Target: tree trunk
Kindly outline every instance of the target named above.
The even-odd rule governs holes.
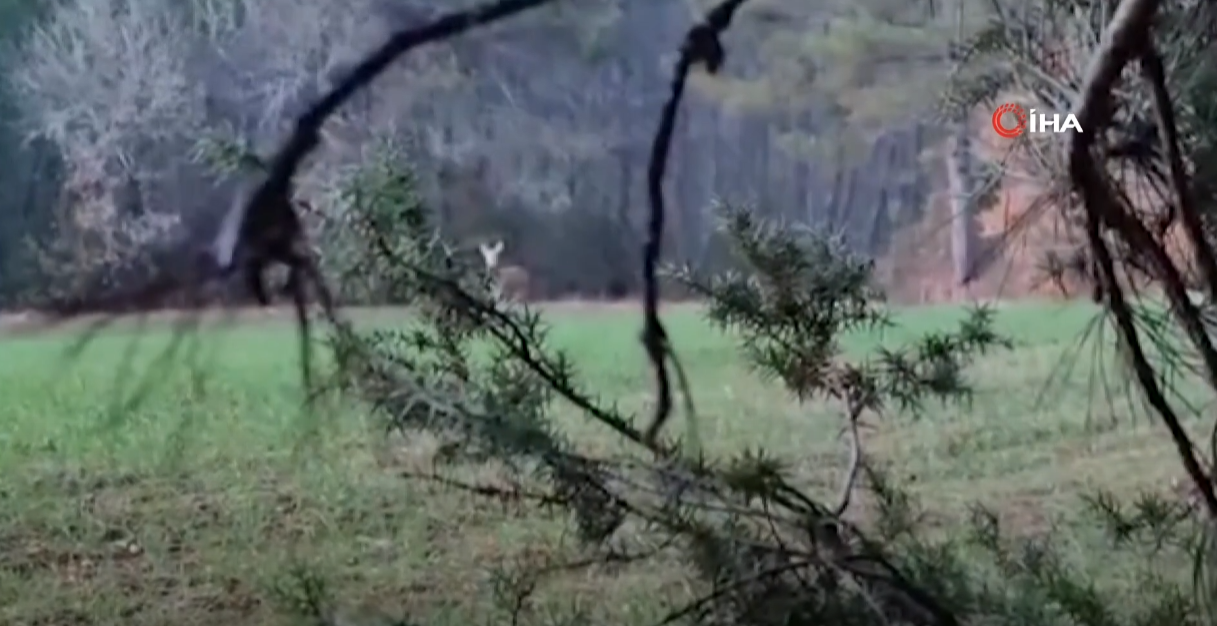
[[[960,123],[956,129],[954,145],[948,163],[948,172],[952,214],[951,229],[952,254],[956,284],[963,285],[975,278],[978,235],[974,212],[974,200],[972,190],[972,165],[971,144],[966,123]]]

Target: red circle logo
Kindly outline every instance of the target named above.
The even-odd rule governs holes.
[[[1000,136],[1007,139],[1012,139],[1022,134],[1026,128],[1027,118],[1026,114],[1022,106],[1012,103],[1008,103],[998,106],[992,117],[992,125],[995,132]],[[1003,125],[1003,115],[1008,113],[1013,114],[1015,118],[1015,124],[1010,127]]]

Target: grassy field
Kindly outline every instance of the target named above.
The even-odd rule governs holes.
[[[118,365],[130,334],[108,334],[68,368],[58,358],[70,335],[0,338],[0,624],[284,624],[285,588],[302,567],[321,575],[346,608],[358,614],[410,615],[419,624],[488,624],[494,569],[524,559],[540,559],[572,550],[560,520],[508,518],[492,503],[400,478],[401,469],[427,462],[428,440],[389,441],[354,407],[301,415],[293,330],[266,321],[213,332],[208,342],[211,362],[199,378],[179,368],[138,409],[115,420],[107,415]],[[990,504],[1023,532],[1079,522],[1078,494],[1098,486],[1123,492],[1164,486],[1180,472],[1162,430],[1119,398],[1109,403],[1088,379],[1098,362],[1087,349],[1070,377],[1045,388],[1053,369],[1072,348],[1095,310],[1082,305],[1003,305],[998,326],[1019,344],[1016,350],[987,357],[973,372],[978,391],[972,407],[931,407],[923,418],[891,414],[868,435],[869,454],[894,462],[943,527],[956,523],[974,500]],[[824,407],[797,407],[773,384],[761,382],[742,365],[731,343],[686,308],[667,315],[674,340],[689,365],[702,415],[701,436],[709,450],[722,453],[757,445],[794,461],[810,487],[825,486],[841,465],[836,417]],[[579,357],[581,371],[605,396],[638,408],[648,400],[649,380],[636,339],[638,324],[634,311],[554,309],[555,341]],[[655,598],[685,593],[679,572],[650,566],[621,573],[596,572],[554,581],[547,595],[558,609],[577,608],[619,624],[640,624],[659,615]],[[928,307],[904,313],[885,335],[850,337],[848,350],[860,354],[880,343],[896,344],[959,319],[960,310]],[[615,446],[613,437],[573,415],[562,415],[564,426],[588,448]],[[164,336],[149,336],[140,354],[144,365]],[[1098,538],[1078,532],[1079,550]]]

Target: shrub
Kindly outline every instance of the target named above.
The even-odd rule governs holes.
[[[790,459],[775,458],[764,450],[748,450],[730,458],[708,458],[688,435],[650,454],[631,416],[598,399],[590,383],[579,378],[570,356],[548,345],[544,320],[525,306],[496,302],[476,269],[435,236],[424,206],[413,206],[391,221],[368,209],[352,218],[368,260],[386,271],[382,279],[418,304],[420,315],[401,329],[360,332],[338,327],[331,336],[345,391],[357,393],[375,408],[388,429],[428,430],[446,439],[445,454],[434,474],[419,476],[525,507],[560,507],[568,510],[591,563],[678,556],[694,574],[699,600],[673,609],[670,617],[700,624],[1162,624],[1198,623],[1201,606],[1180,580],[1165,580],[1149,566],[1140,574],[1148,583],[1134,600],[1106,589],[1057,549],[1067,536],[1008,538],[993,514],[978,508],[966,532],[943,536],[924,527],[921,506],[864,453],[856,433],[858,420],[882,415],[892,407],[927,412],[926,400],[967,401],[971,388],[965,373],[973,356],[1010,345],[994,331],[991,311],[975,309],[954,332],[928,335],[902,350],[880,350],[866,359],[845,358],[838,347],[843,331],[891,323],[871,282],[871,263],[851,255],[839,241],[809,230],[778,228],[745,209],[724,207],[719,225],[748,269],[705,277],[687,268],[671,268],[670,277],[706,299],[709,320],[739,338],[741,352],[760,374],[777,378],[799,400],[826,399],[841,410],[852,452],[846,482],[831,501],[798,487],[789,476]],[[1177,506],[1147,497],[1127,511],[1102,493],[1091,502],[1102,523],[1117,531],[1113,549],[1139,551],[1153,538],[1161,548],[1156,557],[1173,562],[1196,547],[1189,520]],[[640,453],[622,459],[590,455],[555,429],[550,412],[557,398],[577,407],[582,415],[614,430]],[[497,459],[513,473],[506,486],[460,483],[442,464]],[[852,496],[865,485],[871,511],[859,518]],[[486,360],[470,356],[483,342],[491,347]]]

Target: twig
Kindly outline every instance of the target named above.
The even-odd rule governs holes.
[[[498,343],[508,349],[511,355],[544,381],[552,390],[594,419],[614,430],[619,435],[635,443],[644,444],[644,438],[631,424],[612,411],[598,405],[585,395],[579,392],[560,376],[543,354],[537,354],[523,329],[506,313],[466,292],[456,283],[444,277],[433,274],[406,261],[382,235],[374,235],[370,242],[379,254],[392,262],[394,266],[406,269],[416,278],[430,287],[455,299],[459,305],[458,310],[473,320],[486,320],[492,322],[485,327]],[[385,232],[372,223],[371,233]]]
[[[833,510],[833,516],[838,518],[844,514],[851,503],[853,490],[860,473],[862,462],[861,442],[859,428],[859,421],[863,406],[859,403],[849,409],[846,436],[848,441],[849,457],[846,476],[843,478],[838,497],[838,503]]]
[[[306,156],[319,145],[321,128],[327,119],[352,97],[385,72],[392,63],[414,48],[430,43],[448,39],[480,26],[486,25],[543,5],[554,0],[501,0],[445,15],[424,26],[395,33],[392,37],[353,68],[350,73],[298,119],[293,134],[269,163],[267,179],[244,206],[243,225],[257,222],[256,214],[265,207],[289,196],[293,177]]]
[[[725,60],[725,52],[719,38],[729,27],[734,14],[748,0],[724,0],[709,12],[704,21],[689,30],[682,45],[671,83],[669,96],[662,110],[658,128],[653,139],[648,168],[647,185],[650,207],[647,237],[643,251],[643,278],[644,292],[643,305],[644,325],[642,340],[655,375],[657,399],[652,421],[644,433],[644,441],[653,450],[659,450],[656,439],[670,417],[672,408],[671,385],[668,368],[669,359],[681,370],[665,328],[659,316],[659,288],[657,271],[661,255],[665,221],[665,204],[663,196],[663,182],[680,104],[684,94],[689,72],[696,63],[703,63],[708,73],[717,73]],[[691,391],[685,387],[682,391],[688,401]]]

